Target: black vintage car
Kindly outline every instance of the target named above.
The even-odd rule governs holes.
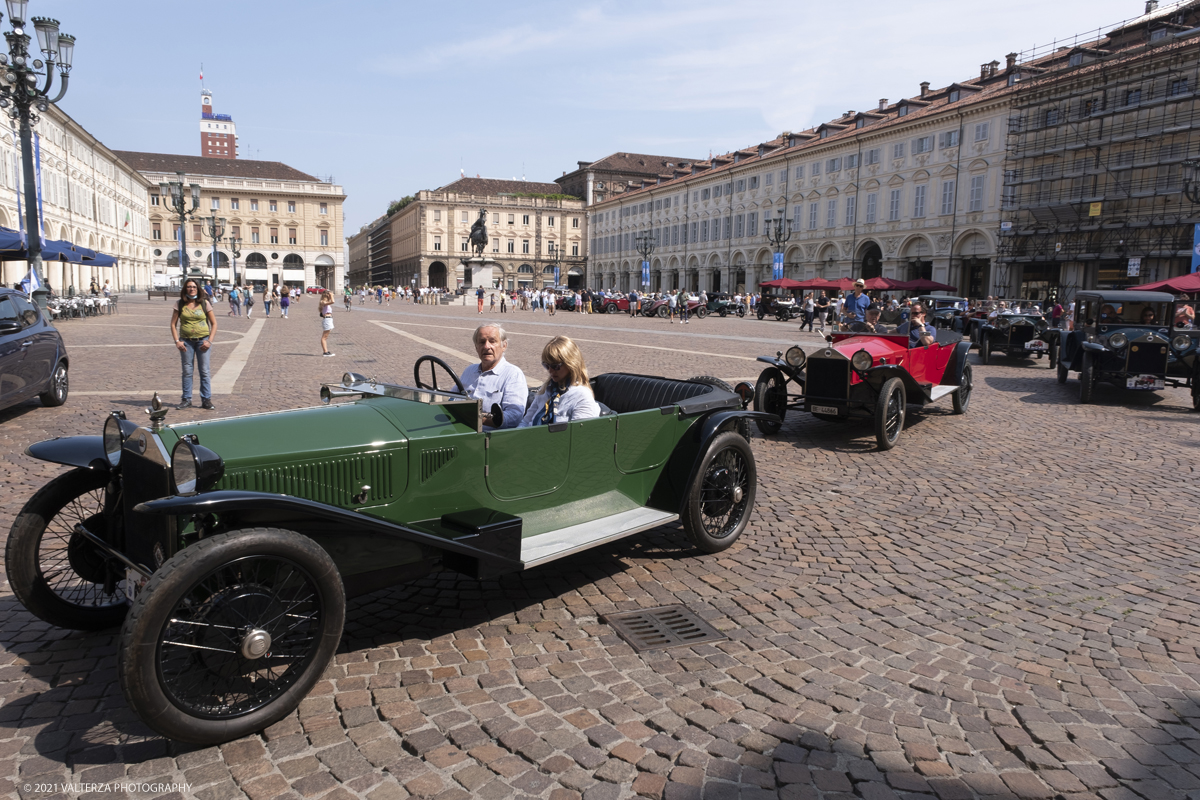
[[[768,316],[772,316],[781,321],[786,321],[802,315],[803,311],[801,304],[797,302],[795,296],[785,290],[774,288],[763,293],[757,306],[756,313],[758,319],[762,320]]]
[[[1182,334],[1173,338],[1171,325],[1174,296],[1157,292],[1095,290],[1076,294],[1076,329],[1063,335],[1057,369],[1058,383],[1065,383],[1071,371],[1079,373],[1081,403],[1092,402],[1096,383],[1104,381],[1125,389],[1145,391],[1162,390],[1168,385],[1183,386],[1187,384],[1167,375],[1171,350],[1184,351],[1191,343],[1191,338]]]
[[[1173,315],[1171,349],[1168,355],[1167,378],[1175,381],[1177,386],[1179,381],[1191,389],[1191,396],[1194,410],[1200,411],[1200,329],[1194,322],[1194,302],[1178,301],[1175,306]],[[1185,309],[1191,309],[1192,316],[1183,313]]]
[[[744,302],[736,301],[733,296],[722,292],[708,293],[708,298],[707,309],[709,313],[714,313],[721,317],[725,317],[731,314],[735,314],[740,317],[744,317],[746,312],[746,307]]]
[[[1050,327],[1043,315],[1036,311],[1007,312],[979,320],[973,331],[978,347],[980,362],[985,365],[989,364],[992,352],[1000,352],[1012,358],[1023,358],[1048,356],[1051,370],[1057,366],[1059,330]]]
[[[922,295],[917,299],[923,304],[927,311],[927,321],[936,328],[940,328],[961,331],[960,314],[966,311],[968,304],[967,298],[945,295]]]

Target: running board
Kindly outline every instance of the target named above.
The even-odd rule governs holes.
[[[527,569],[612,541],[662,525],[678,519],[679,514],[641,507],[599,519],[523,539],[521,557]]]
[[[961,387],[950,385],[935,385],[929,390],[930,402],[934,402],[959,389]]]

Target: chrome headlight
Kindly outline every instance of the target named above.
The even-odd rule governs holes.
[[[171,472],[176,494],[191,494],[209,489],[223,477],[224,467],[223,461],[215,452],[199,445],[197,437],[190,435],[179,440],[173,448],[171,460]]]
[[[356,383],[361,383],[367,381],[366,377],[356,373],[348,372],[342,376],[342,385],[346,386],[350,386]]]
[[[1128,343],[1128,338],[1125,333],[1117,332],[1108,337],[1108,345],[1114,349],[1123,349]]]
[[[858,371],[864,371],[870,368],[873,363],[873,359],[870,353],[866,349],[861,349],[854,353],[850,360],[853,368]]]
[[[1187,350],[1191,343],[1191,337],[1181,334],[1175,336],[1171,341],[1172,348],[1179,352]]]
[[[794,369],[799,369],[803,367],[806,362],[806,353],[798,346],[792,346],[786,353],[784,357],[785,362]]]
[[[120,425],[121,419],[116,412],[109,416],[104,425],[102,437],[104,451],[109,464],[114,468],[119,466],[123,444],[125,438]]]

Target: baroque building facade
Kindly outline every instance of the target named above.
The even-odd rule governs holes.
[[[177,285],[185,274],[230,283],[236,266],[238,281],[257,286],[286,284],[293,287],[319,286],[340,291],[345,282],[345,260],[343,232],[343,204],[346,196],[340,185],[324,181],[278,162],[214,158],[121,151],[119,155],[149,181],[149,230],[151,265],[157,284]],[[186,184],[200,184],[201,200],[194,217],[186,221],[184,270],[179,266],[178,217],[161,201],[160,183],[181,180]],[[217,243],[215,260],[206,218],[225,218],[224,239]],[[234,266],[227,239],[239,238],[241,255]]]
[[[583,201],[564,196],[558,184],[476,178],[462,178],[436,190],[419,190],[410,204],[359,231],[348,241],[354,266],[352,285],[380,285],[457,288],[470,285],[470,275],[461,262],[473,254],[467,239],[481,210],[486,211],[489,241],[484,254],[499,265],[493,272],[493,287],[506,289],[537,288],[554,285],[555,251],[559,251],[558,267],[560,284],[582,287],[587,285],[586,220]]]

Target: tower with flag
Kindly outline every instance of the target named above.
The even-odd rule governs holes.
[[[202,87],[201,97],[202,103],[202,113],[200,122],[201,150],[200,154],[205,157],[213,158],[236,159],[238,154],[236,127],[231,115],[214,113],[212,105],[212,92]],[[201,69],[200,78],[203,82],[203,73]]]

